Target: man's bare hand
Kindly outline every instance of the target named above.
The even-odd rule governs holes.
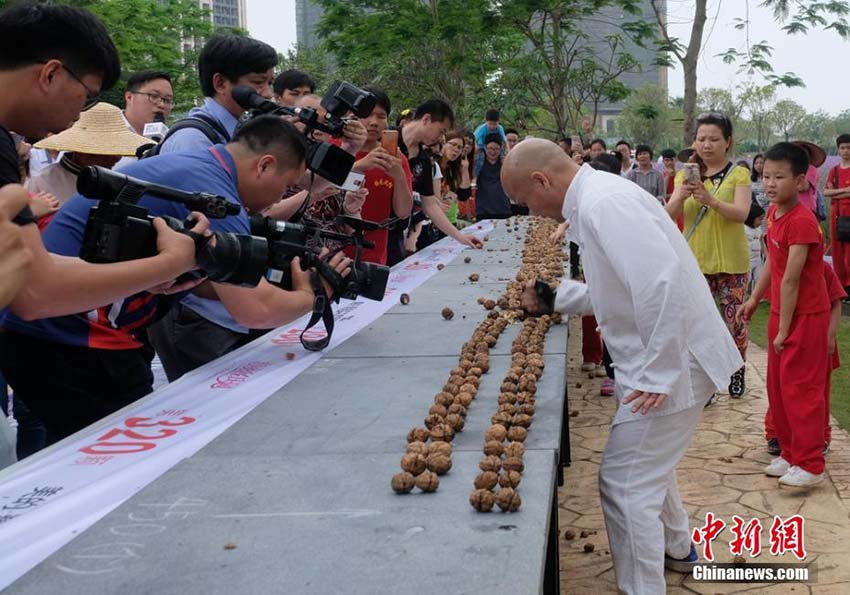
[[[19,226],[13,222],[14,217],[28,205],[28,193],[21,185],[8,185],[0,188],[0,280],[0,307],[4,307],[15,298],[19,291],[27,281],[33,256],[29,249],[25,245],[23,232]]]
[[[640,411],[642,415],[646,415],[651,410],[661,408],[668,395],[660,393],[651,393],[638,390],[635,390],[626,397],[623,401],[624,406],[633,403],[631,410],[634,413]]]

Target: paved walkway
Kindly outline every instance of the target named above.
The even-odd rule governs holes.
[[[776,480],[765,476],[761,468],[773,458],[766,452],[763,437],[763,418],[767,404],[765,388],[766,353],[751,343],[747,371],[748,393],[740,400],[732,400],[725,394],[705,411],[691,446],[679,467],[679,486],[694,528],[704,523],[705,512],[710,511],[731,525],[734,513],[745,519],[759,518],[763,525],[761,562],[796,561],[791,553],[779,559],[769,554],[768,528],[775,515],[785,517],[799,513],[806,519],[805,536],[808,559],[818,567],[816,581],[806,585],[796,584],[763,585],[695,583],[691,577],[667,572],[668,593],[776,593],[849,594],[850,587],[850,437],[833,422],[833,440],[831,452],[827,457],[828,480],[815,488],[807,490],[780,489]],[[559,492],[561,592],[571,594],[616,593],[615,578],[598,495],[597,473],[615,406],[612,398],[599,396],[600,380],[581,372],[580,325],[575,320],[572,324],[568,373],[570,401],[572,465],[567,469],[565,483]],[[732,562],[728,547],[731,532],[727,528],[713,544],[717,562]],[[584,553],[586,543],[595,545],[593,553]],[[563,537],[568,530],[576,536],[570,540]]]

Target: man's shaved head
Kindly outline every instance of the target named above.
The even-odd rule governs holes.
[[[532,212],[560,220],[563,200],[570,182],[578,170],[578,165],[556,144],[548,140],[537,138],[527,138],[508,153],[504,161],[501,172],[501,178],[503,189],[515,202],[529,206]]]

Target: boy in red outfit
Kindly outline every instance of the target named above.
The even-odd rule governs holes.
[[[837,345],[837,334],[841,316],[841,302],[847,295],[832,266],[824,262],[824,274],[828,295],[831,305],[828,338],[828,362],[824,397],[825,401],[824,444],[823,451],[824,455],[828,452],[831,441],[830,408],[831,382],[832,372],[840,367],[840,360]],[[765,416],[765,438],[768,443],[768,450],[771,454],[779,455],[781,451],[781,446],[778,440],[770,409],[769,407]]]
[[[824,194],[827,198],[831,199],[830,222],[831,253],[836,273],[843,287],[850,288],[850,241],[843,241],[838,238],[837,229],[838,218],[850,216],[850,134],[842,134],[837,139],[837,145],[841,163],[830,169],[827,178]]]
[[[769,286],[771,293],[771,310],[768,326],[768,401],[782,451],[764,470],[767,475],[778,477],[780,484],[797,487],[812,486],[822,482],[825,462],[822,450],[825,413],[825,391],[830,315],[830,304],[824,279],[823,242],[820,228],[814,214],[800,202],[798,193],[806,184],[808,153],[793,143],[778,143],[765,154],[764,191],[771,203],[767,217],[767,243],[769,267],[765,268],[749,300],[739,308],[738,317],[748,322]]]

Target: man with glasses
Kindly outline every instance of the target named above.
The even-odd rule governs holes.
[[[124,113],[131,131],[142,135],[146,124],[157,121],[164,121],[168,119],[174,107],[174,94],[170,76],[163,71],[146,70],[132,75],[127,79],[126,88],[124,95],[126,106]]]

